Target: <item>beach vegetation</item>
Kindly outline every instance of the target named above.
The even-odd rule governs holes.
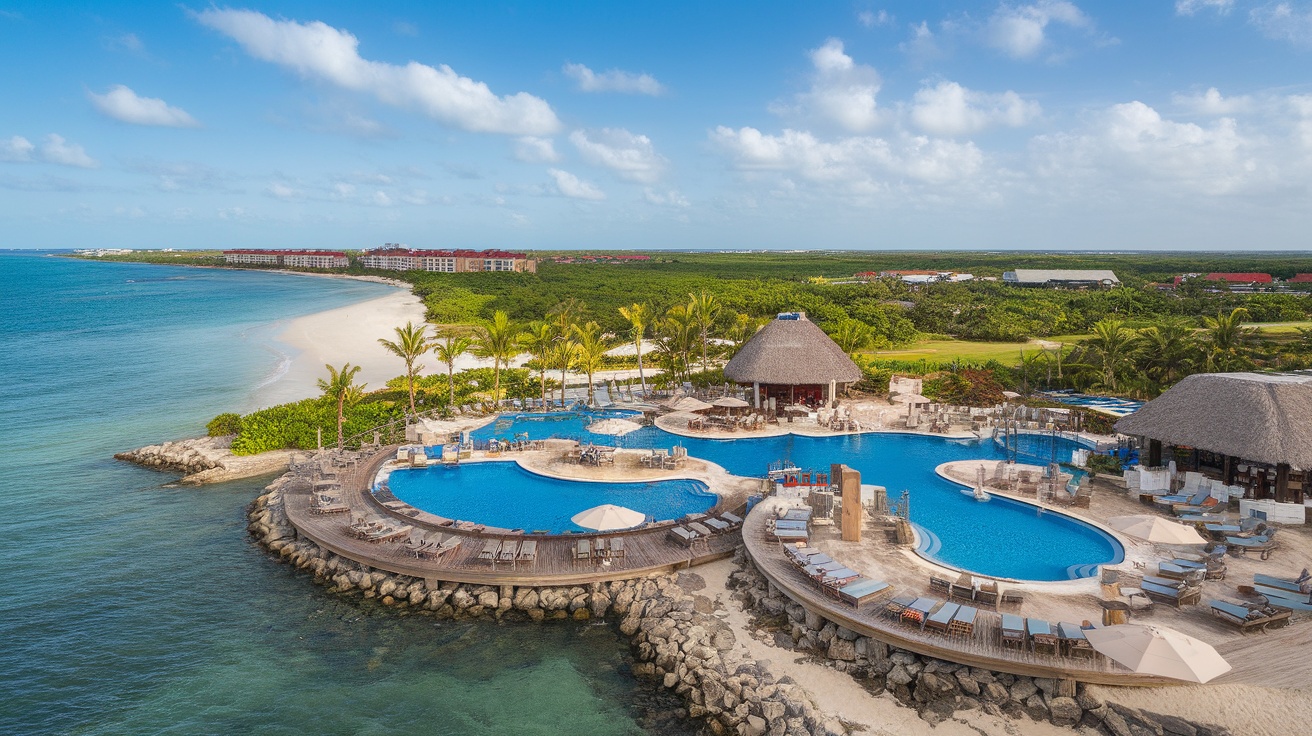
[[[643,302],[619,307],[618,310],[621,315],[629,324],[629,334],[635,348],[637,360],[637,367],[643,395],[647,394],[647,385],[643,363],[643,341],[646,331],[653,322],[654,314],[650,304]]]
[[[475,327],[474,334],[473,353],[480,358],[492,358],[494,375],[492,396],[494,403],[501,399],[500,384],[501,368],[521,352],[517,341],[519,330],[506,312],[498,310],[489,321]]]
[[[217,416],[207,424],[207,430],[208,436],[217,437],[231,435],[235,435],[241,432],[242,428],[242,419],[241,415],[234,413],[222,413]]]
[[[345,422],[345,407],[358,403],[363,394],[364,384],[355,384],[355,378],[361,369],[359,366],[352,366],[349,362],[344,364],[340,370],[329,364],[324,365],[330,376],[326,379],[319,379],[317,385],[327,399],[331,400],[336,406],[337,446],[340,450],[343,445],[343,426]]]
[[[416,326],[408,320],[405,326],[395,328],[396,340],[378,339],[379,343],[390,352],[403,360],[411,414],[415,413],[415,397],[414,378],[425,367],[417,362],[431,347],[428,337],[427,325]]]
[[[447,372],[449,391],[449,401],[448,406],[454,406],[456,402],[456,396],[454,366],[458,359],[472,348],[474,342],[471,338],[448,331],[440,336],[431,347],[435,355],[447,368]]]

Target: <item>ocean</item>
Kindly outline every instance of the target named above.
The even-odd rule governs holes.
[[[272,338],[280,324],[290,318],[381,296],[391,287],[356,281],[164,266],[88,262],[29,253],[0,253],[0,403],[0,552],[5,580],[0,615],[0,733],[118,734],[303,733],[588,734],[693,733],[686,721],[661,719],[678,704],[632,677],[627,643],[611,624],[538,624],[439,621],[328,593],[254,547],[245,531],[244,508],[271,478],[177,488],[173,477],[112,460],[115,451],[203,433],[205,422],[220,411],[254,409],[259,385],[277,380],[289,357]]]

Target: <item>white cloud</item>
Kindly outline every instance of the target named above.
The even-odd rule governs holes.
[[[557,190],[564,196],[572,198],[588,200],[604,200],[606,194],[590,183],[582,180],[570,173],[559,169],[552,168],[547,171],[554,180]]]
[[[196,127],[200,124],[189,114],[180,108],[171,106],[161,99],[157,98],[141,97],[125,85],[116,85],[103,95],[88,92],[88,96],[96,109],[107,116],[125,123],[148,126],[179,127]]]
[[[435,67],[412,61],[403,66],[367,60],[358,55],[359,41],[354,35],[321,22],[277,21],[257,11],[208,9],[195,16],[203,24],[236,40],[251,56],[292,69],[304,77],[324,81],[352,91],[372,94],[385,104],[416,109],[442,123],[468,131],[520,135],[546,135],[558,131],[560,123],[548,102],[524,92],[498,97],[484,83],[460,76],[445,64]]]
[[[27,139],[21,136],[14,136],[6,141],[0,141],[0,161],[15,162],[26,162],[31,160],[35,146]]]
[[[1222,15],[1228,14],[1234,5],[1234,0],[1176,0],[1175,6],[1175,10],[1178,15],[1192,16],[1200,10],[1207,9],[1211,9]]]
[[[86,153],[82,146],[69,143],[60,135],[51,133],[47,136],[40,149],[41,160],[51,163],[83,168],[97,168],[101,164]]]
[[[656,191],[651,188],[645,188],[644,193],[645,200],[653,205],[685,208],[690,206],[690,201],[682,194],[676,190],[670,190],[666,192],[660,192]]]
[[[518,160],[528,163],[554,163],[560,161],[562,157],[554,150],[554,143],[552,139],[532,136],[525,136],[518,139],[515,144],[515,156]]]
[[[343,182],[339,182],[333,185],[331,192],[335,198],[342,199],[346,199],[352,197],[354,194],[356,189],[354,185]]]
[[[282,182],[274,182],[269,185],[266,191],[273,197],[286,200],[298,197],[301,193],[290,186]]]
[[[599,74],[582,64],[566,63],[562,69],[563,73],[576,81],[580,90],[586,92],[615,92],[658,96],[665,91],[665,87],[649,74],[635,74],[617,69],[613,69]]]
[[[1076,28],[1092,28],[1092,22],[1079,8],[1066,0],[1040,0],[1034,4],[1021,6],[1001,5],[990,19],[985,30],[985,37],[988,44],[1017,59],[1033,58],[1047,43],[1046,29],[1054,23]]]
[[[903,137],[895,143],[880,137],[849,137],[831,141],[821,141],[809,132],[786,129],[779,135],[767,135],[754,128],[746,127],[736,130],[721,126],[711,133],[712,142],[728,155],[736,168],[746,171],[772,171],[789,173],[814,182],[849,186],[857,190],[871,190],[895,180],[906,178],[925,184],[944,184],[971,177],[981,169],[984,157],[972,142],[963,143],[923,137]]]
[[[943,81],[932,87],[924,87],[915,94],[911,114],[912,119],[922,130],[935,135],[956,136],[974,133],[995,125],[1018,127],[1026,125],[1042,113],[1038,102],[1023,100],[1014,90],[996,94],[970,90],[955,82]]]
[[[1261,164],[1255,154],[1261,142],[1242,134],[1234,118],[1222,118],[1209,127],[1165,119],[1153,108],[1139,101],[1113,105],[1101,117],[1093,130],[1080,134],[1063,134],[1036,138],[1035,143],[1042,157],[1038,171],[1045,176],[1098,175],[1122,183],[1166,182],[1174,190],[1185,190],[1217,195],[1234,193],[1266,179],[1271,167]]]
[[[863,132],[875,126],[879,121],[876,98],[881,86],[880,77],[873,67],[856,63],[844,50],[844,42],[831,37],[820,47],[809,52],[813,67],[812,86],[807,92],[797,95],[795,106],[775,105],[771,109],[778,114],[817,118],[834,123],[851,132]]]
[[[1250,22],[1261,30],[1268,37],[1304,46],[1312,45],[1312,8],[1297,6],[1289,2],[1277,2],[1250,10]]]
[[[1253,104],[1252,98],[1248,96],[1223,97],[1215,87],[1211,87],[1201,94],[1183,95],[1177,94],[1173,96],[1172,101],[1177,105],[1196,114],[1213,116],[1232,115],[1250,110]]]
[[[644,135],[636,135],[623,128],[608,128],[590,133],[577,129],[568,138],[588,163],[609,168],[623,178],[633,181],[649,183],[658,180],[666,163],[655,151],[649,138]]]
[[[859,12],[857,15],[858,22],[865,28],[873,28],[877,26],[883,26],[892,24],[894,20],[892,16],[885,10],[882,9],[877,12],[868,10]]]
[[[918,24],[911,24],[911,38],[899,44],[899,49],[913,58],[921,60],[931,59],[940,56],[941,52],[935,35],[926,22],[922,21]]]
[[[385,207],[391,206],[393,202],[390,196],[384,191],[379,190],[374,192],[371,198],[371,202],[376,206]]]

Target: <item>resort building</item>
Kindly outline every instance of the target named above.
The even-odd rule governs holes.
[[[1064,269],[1018,269],[1004,273],[1003,278],[1004,283],[1022,286],[1069,288],[1086,288],[1090,287],[1107,288],[1120,285],[1120,281],[1111,270],[1096,269],[1088,270]]]
[[[385,270],[406,271],[415,270],[446,273],[483,272],[536,272],[537,262],[523,253],[489,250],[480,251],[464,250],[430,250],[410,249],[401,245],[388,243],[382,248],[365,251],[360,259],[364,268]]]
[[[959,282],[968,281],[974,278],[973,274],[947,271],[921,270],[886,270],[877,272],[869,271],[855,273],[854,278],[861,281],[869,281],[879,278],[897,279],[909,284],[919,284],[939,282]]]
[[[1158,467],[1174,459],[1178,470],[1196,470],[1230,485],[1244,486],[1246,497],[1302,505],[1312,465],[1312,375],[1241,373],[1193,374],[1115,425],[1116,431],[1145,439],[1144,466]]]
[[[1229,285],[1250,286],[1273,285],[1273,278],[1270,274],[1254,272],[1242,272],[1222,273],[1218,272],[1204,274],[1194,273],[1177,276],[1174,280],[1174,285],[1178,286],[1187,279],[1198,278],[1213,282],[1224,282]]]
[[[237,249],[223,251],[225,264],[266,265],[302,268],[347,268],[350,264],[349,257],[342,251],[273,250]]]
[[[861,370],[840,347],[802,312],[780,314],[750,338],[724,367],[725,379],[752,386],[754,406],[767,409],[772,402],[779,411],[783,406],[800,404],[810,406],[832,404],[838,393],[862,378]]]

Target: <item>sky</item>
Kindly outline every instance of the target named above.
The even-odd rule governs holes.
[[[417,248],[610,249],[1027,249],[1312,250],[1312,0],[1022,0],[1018,2],[478,2],[200,4],[185,2],[0,2],[0,248],[365,248],[401,242]]]

